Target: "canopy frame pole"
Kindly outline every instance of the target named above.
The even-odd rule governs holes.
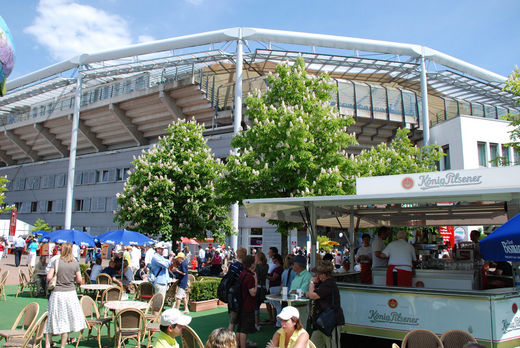
[[[311,238],[310,263],[311,268],[315,266],[316,265],[317,243],[317,217],[316,206],[312,203],[309,208],[310,212],[310,234]]]
[[[71,229],[72,211],[73,198],[75,174],[77,143],[80,113],[81,103],[82,81],[83,75],[82,71],[83,67],[80,63],[78,70],[76,81],[76,88],[74,102],[74,107],[72,124],[69,159],[67,182],[65,216],[64,229]]]
[[[352,205],[350,208],[349,234],[349,238],[351,242],[350,244],[349,255],[349,261],[350,263],[349,270],[352,271],[354,270],[354,254],[353,250],[354,246],[355,231],[354,222],[354,208]]]

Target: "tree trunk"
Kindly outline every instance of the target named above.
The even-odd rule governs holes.
[[[281,248],[280,253],[283,259],[285,259],[285,256],[288,255],[288,234],[284,233],[281,233]]]

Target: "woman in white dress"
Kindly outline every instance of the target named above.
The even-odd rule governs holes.
[[[56,285],[49,298],[47,312],[48,310],[48,318],[45,330],[46,338],[45,347],[50,348],[51,344],[51,335],[61,335],[61,348],[65,347],[67,343],[74,343],[67,340],[69,332],[77,332],[86,328],[85,318],[77,296],[75,282],[82,284],[83,282],[78,262],[75,259],[72,252],[72,244],[66,242],[61,249],[61,256],[55,260],[51,266],[47,275],[47,280],[51,281],[55,274],[57,269],[57,275]]]

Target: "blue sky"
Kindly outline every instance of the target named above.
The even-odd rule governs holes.
[[[239,26],[287,30],[338,35],[419,44],[424,45],[500,74],[507,76],[520,61],[520,27],[518,23],[520,0],[439,0],[433,1],[407,0],[397,1],[379,0],[365,1],[343,0],[300,1],[278,0],[140,0],[3,0],[0,13],[7,23],[15,40],[16,54],[15,69],[9,78],[15,78],[84,52],[93,52],[128,44]]]

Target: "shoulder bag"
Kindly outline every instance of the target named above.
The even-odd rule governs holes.
[[[49,282],[47,289],[50,291],[54,290],[55,287],[57,282],[57,276],[59,265],[60,258],[57,258],[57,260],[55,260],[55,268],[54,266],[55,271],[53,277]]]
[[[337,325],[337,310],[336,312],[334,297],[335,289],[332,289],[332,302],[331,307],[329,307],[320,313],[319,313],[318,317],[316,321],[317,328],[326,335],[331,337],[332,333]]]

